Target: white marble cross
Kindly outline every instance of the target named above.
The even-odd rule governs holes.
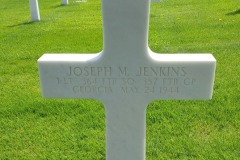
[[[106,108],[106,128],[107,150],[106,156],[107,160],[145,160],[145,152],[146,112],[146,107],[151,101],[169,99],[211,99],[213,88],[216,59],[210,54],[157,54],[152,52],[148,47],[148,34],[149,12],[150,0],[102,0],[102,6],[103,20],[104,42],[103,51],[97,54],[44,54],[38,61],[41,85],[43,97],[50,98],[91,98],[100,100]]]
[[[68,0],[62,0],[62,5],[68,5]]]
[[[40,21],[40,15],[39,11],[38,0],[29,0],[30,8],[31,20],[32,22],[36,21]]]

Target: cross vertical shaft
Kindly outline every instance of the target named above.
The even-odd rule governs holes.
[[[106,159],[109,160],[145,160],[146,154],[145,148],[146,140],[145,141],[146,133],[146,111],[147,103],[143,103],[142,101],[138,99],[135,101],[125,98],[127,99],[114,101],[115,103],[113,108],[113,101],[104,102],[106,109],[106,121],[107,134],[106,140],[107,138]]]
[[[102,8],[104,32],[104,46],[103,53],[104,51],[103,57],[110,59],[112,58],[120,60],[126,57],[130,54],[135,54],[139,57],[142,56],[146,57],[146,55],[148,48],[147,42],[148,40],[148,32],[149,10],[149,0],[102,0]]]
[[[31,17],[31,21],[40,21],[40,15],[39,11],[38,0],[29,0],[30,6]]]
[[[68,0],[62,0],[62,5],[68,5]]]
[[[104,33],[104,40],[103,59],[125,61],[129,55],[138,57],[140,59],[147,59],[148,43],[148,34],[149,12],[149,0],[102,0]],[[145,151],[146,113],[147,103],[143,103],[138,97],[135,101],[126,97],[123,99],[117,99],[103,102],[106,108],[107,138],[107,154],[106,156],[107,160],[145,160]],[[114,101],[114,107],[112,106]]]

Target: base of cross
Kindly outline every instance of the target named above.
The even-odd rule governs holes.
[[[30,7],[31,19],[32,22],[39,21],[40,21],[40,15],[38,3],[38,0],[29,0]]]

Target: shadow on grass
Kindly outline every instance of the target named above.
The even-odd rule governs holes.
[[[40,21],[28,21],[30,22],[25,22],[13,25],[8,26],[6,26],[10,28],[20,26],[28,25],[39,22]]]
[[[226,15],[228,15],[228,16],[240,14],[240,9],[237,10],[232,12],[227,13]]]
[[[59,4],[57,5],[51,6],[51,8],[59,8],[64,6],[65,5]]]
[[[63,4],[59,4],[51,6],[51,8],[59,8],[69,6],[70,4],[67,5]]]

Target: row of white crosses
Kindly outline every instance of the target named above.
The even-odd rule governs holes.
[[[39,9],[38,0],[29,0],[30,9],[31,19],[32,22],[36,21],[40,21],[40,14]],[[68,5],[68,0],[62,0],[62,5]]]
[[[157,54],[152,52],[148,47],[148,31],[150,0],[102,0],[102,7],[104,40],[103,51],[97,54],[44,54],[38,61],[42,93],[43,97],[48,98],[91,98],[100,100],[106,108],[106,160],[145,160],[146,126],[146,108],[149,103],[154,100],[179,99],[211,99],[212,95],[216,62],[215,58],[210,54]]]
[[[29,0],[30,7],[31,19],[32,22],[36,21],[40,21],[40,14],[39,9],[38,0]],[[62,0],[62,5],[68,5],[68,0]],[[153,2],[160,2],[160,0],[150,0]],[[76,1],[79,2],[81,1]]]

